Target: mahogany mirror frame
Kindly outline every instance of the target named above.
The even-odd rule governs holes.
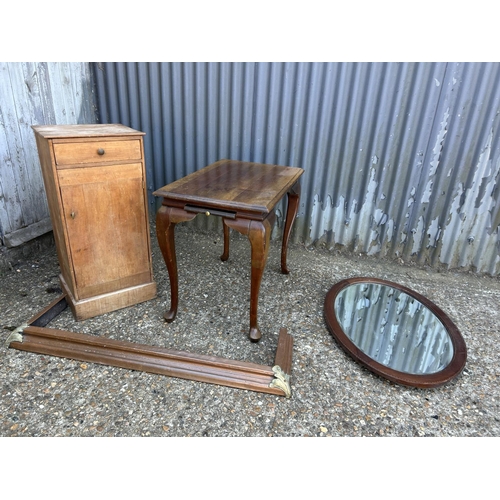
[[[431,301],[422,295],[402,285],[382,279],[367,277],[355,277],[343,280],[333,286],[326,295],[324,305],[324,314],[328,330],[343,350],[363,366],[374,373],[396,383],[411,387],[424,388],[432,388],[442,386],[457,377],[462,371],[465,365],[467,357],[467,351],[465,342],[458,329],[446,313]],[[357,283],[376,284],[388,286],[403,292],[417,300],[431,311],[443,325],[449,335],[453,348],[453,355],[449,364],[443,370],[430,374],[411,374],[392,369],[376,361],[359,349],[346,334],[343,330],[337,318],[335,311],[335,301],[340,292],[346,288]]]

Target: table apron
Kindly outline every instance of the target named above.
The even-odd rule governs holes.
[[[196,213],[202,213],[208,216],[211,215],[220,216],[225,218],[236,219],[237,213],[232,211],[228,211],[210,208],[210,207],[197,206],[193,205],[185,205],[183,209],[187,212]]]

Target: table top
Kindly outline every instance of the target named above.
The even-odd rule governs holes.
[[[166,204],[173,206],[180,206],[184,203],[203,207],[237,211],[249,214],[268,214],[283,196],[296,182],[305,170],[300,168],[223,159],[157,190],[152,194],[164,198]]]

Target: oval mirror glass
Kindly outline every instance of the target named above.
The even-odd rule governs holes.
[[[463,369],[466,359],[466,350],[465,343],[457,328],[443,311],[423,296],[398,284],[373,278],[352,278],[338,283],[329,291],[325,300],[325,318],[330,332],[345,350],[359,362],[372,371],[395,382],[410,386],[421,387],[434,387],[444,384],[458,375]]]

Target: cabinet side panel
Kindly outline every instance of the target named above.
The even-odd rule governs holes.
[[[70,258],[67,249],[67,244],[64,223],[61,217],[62,207],[61,205],[57,173],[54,166],[51,151],[51,143],[35,133],[37,146],[45,189],[47,197],[49,212],[52,224],[58,259],[62,274],[73,294],[77,297]]]
[[[149,265],[150,281],[153,282],[154,281],[153,272],[152,251],[151,247],[150,232],[149,218],[148,203],[147,182],[146,173],[146,169],[144,151],[144,142],[142,137],[140,138],[141,146],[141,154],[143,159],[142,166],[142,184],[143,184],[142,188],[144,211],[144,222],[146,230],[146,240],[147,250],[149,258]]]

